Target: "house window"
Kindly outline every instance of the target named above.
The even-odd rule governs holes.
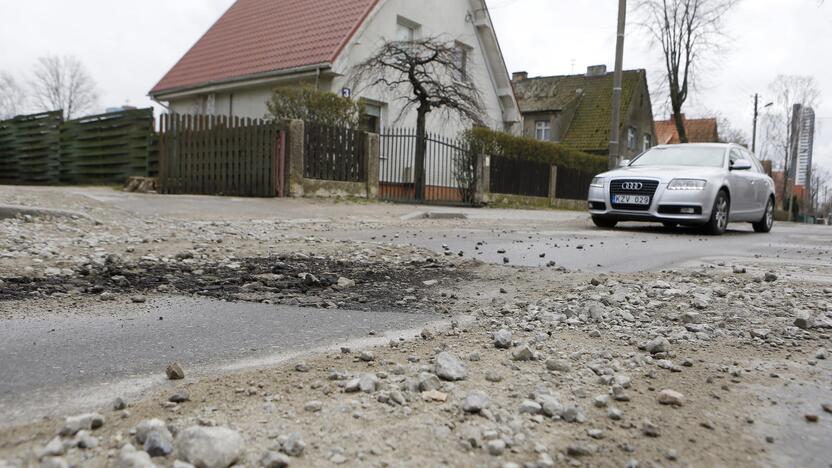
[[[361,130],[373,133],[380,133],[381,128],[380,124],[381,120],[381,106],[374,104],[364,103],[364,111],[361,117]]]
[[[214,115],[216,108],[216,94],[208,94],[206,95],[202,95],[197,98],[197,101],[194,106],[194,114],[201,115]]]
[[[643,150],[645,151],[651,148],[652,146],[652,138],[650,134],[644,134],[643,139]]]
[[[397,20],[396,40],[400,42],[412,42],[416,40],[417,32],[419,28],[418,24],[403,17],[399,16]]]
[[[468,80],[468,69],[467,67],[468,63],[469,47],[461,43],[457,43],[454,49],[454,53],[456,64],[459,70],[459,76],[456,78],[463,80]]]
[[[540,141],[551,141],[551,122],[547,120],[536,121],[535,132],[535,138]]]
[[[627,148],[630,150],[635,150],[637,145],[636,140],[637,140],[636,133],[636,129],[632,127],[629,127],[627,133]]]

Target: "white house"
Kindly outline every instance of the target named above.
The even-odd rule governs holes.
[[[493,129],[514,131],[518,127],[521,117],[497,38],[484,0],[237,0],[235,4],[212,26],[150,92],[152,99],[166,103],[174,112],[263,118],[267,113],[267,103],[275,87],[307,82],[320,89],[351,96],[365,102],[368,129],[377,132],[389,126],[415,127],[415,111],[400,116],[401,104],[387,90],[350,88],[349,77],[352,66],[365,60],[386,41],[439,36],[455,43],[466,66],[468,79],[474,82],[481,95],[485,109],[484,122]],[[428,131],[449,136],[455,136],[465,125],[436,114],[429,117]]]

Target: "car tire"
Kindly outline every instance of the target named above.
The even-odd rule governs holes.
[[[592,221],[597,227],[607,229],[612,229],[617,225],[617,221],[610,219],[598,217],[592,217]]]
[[[710,219],[704,228],[707,234],[716,236],[724,234],[727,228],[730,211],[730,198],[725,190],[720,190],[715,198]]]
[[[774,212],[774,204],[773,199],[770,198],[767,203],[763,218],[759,221],[752,224],[754,231],[758,233],[769,233],[773,227],[774,221],[773,210]]]

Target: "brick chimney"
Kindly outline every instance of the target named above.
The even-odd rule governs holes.
[[[587,67],[586,77],[595,77],[602,76],[606,75],[607,71],[606,65],[596,65]]]
[[[514,72],[512,76],[512,81],[518,82],[521,81],[526,80],[528,77],[528,72],[524,71],[517,71],[519,72]]]

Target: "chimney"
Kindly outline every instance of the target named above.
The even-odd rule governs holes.
[[[587,67],[586,77],[595,77],[602,76],[606,75],[607,71],[606,65],[596,65]]]
[[[526,80],[528,77],[528,72],[524,71],[520,71],[518,72],[514,72],[512,76],[512,81],[518,82],[521,81]]]

